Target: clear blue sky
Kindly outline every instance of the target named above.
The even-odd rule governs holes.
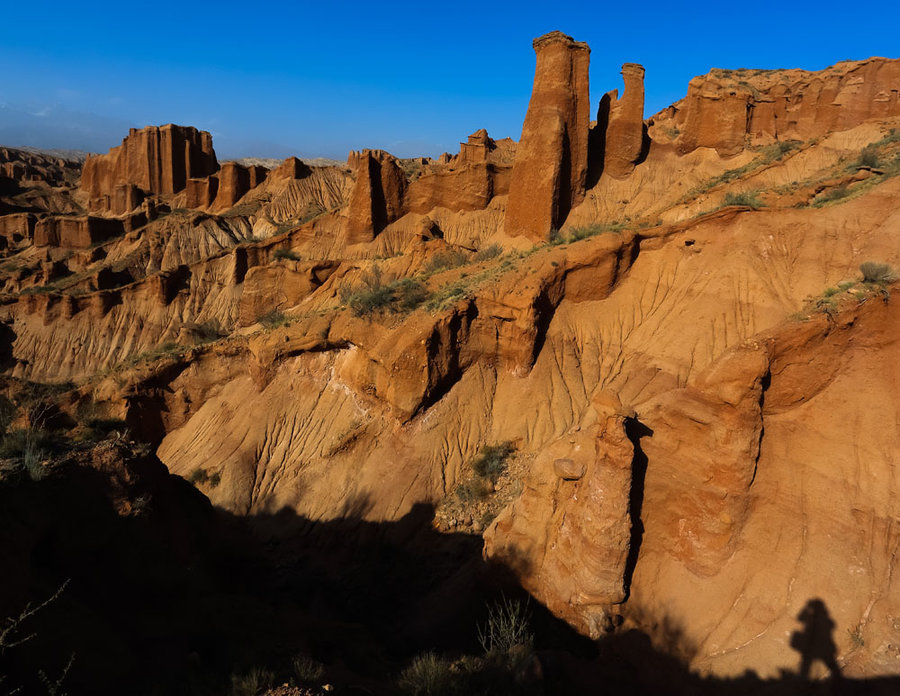
[[[646,116],[684,96],[690,78],[714,68],[822,68],[837,61],[873,56],[900,57],[900,3],[890,1],[750,3],[715,2],[687,3],[462,2],[433,5],[423,2],[169,2],[15,3],[3,0],[0,60],[0,144],[101,150],[119,143],[129,127],[176,122],[211,131],[221,160],[228,157],[305,155],[345,158],[348,150],[379,146],[401,156],[456,151],[464,136],[483,126],[495,137],[519,137],[535,70],[531,38],[556,28],[591,45],[591,99],[595,104],[604,92],[622,85],[618,71],[623,62],[640,62],[646,67]],[[35,142],[8,142],[11,137]]]

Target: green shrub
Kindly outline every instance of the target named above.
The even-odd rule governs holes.
[[[868,261],[860,265],[860,270],[862,274],[864,282],[882,285],[893,280],[894,276],[893,269],[887,264]]]
[[[209,480],[209,476],[205,469],[201,468],[196,468],[191,472],[187,478],[189,482],[195,485],[201,485],[207,483]]]
[[[428,299],[428,293],[422,282],[414,278],[405,278],[389,283],[383,283],[380,270],[376,267],[372,272],[364,277],[362,287],[355,290],[343,289],[341,293],[341,299],[351,310],[355,316],[370,316],[375,313],[383,311],[398,312],[408,312],[414,310]]]
[[[464,504],[469,504],[486,499],[491,494],[491,487],[488,481],[481,478],[476,478],[464,482],[458,485],[455,491],[456,498]]]
[[[430,260],[425,268],[425,273],[434,273],[459,267],[467,263],[469,259],[467,254],[459,250],[450,250],[437,253]]]
[[[38,480],[44,477],[46,473],[43,463],[50,455],[57,443],[53,435],[43,430],[34,428],[20,428],[12,430],[5,434],[0,445],[0,458],[14,459],[19,463],[32,480]]]
[[[257,318],[257,322],[261,324],[265,328],[272,329],[289,324],[290,320],[284,313],[277,309],[273,309]]]
[[[487,622],[478,628],[478,634],[479,642],[486,654],[505,654],[517,646],[533,647],[533,634],[530,629],[528,606],[521,602],[504,597],[489,607]]]
[[[294,657],[291,662],[294,675],[299,684],[306,685],[319,685],[324,677],[325,669],[321,663],[305,653],[301,653]]]
[[[264,668],[253,668],[248,672],[241,674],[233,674],[231,678],[232,682],[231,692],[232,696],[257,696],[263,691],[272,687],[275,680],[275,676],[272,671]]]
[[[489,260],[498,257],[502,252],[502,248],[497,244],[492,244],[478,251],[474,257],[474,261],[481,262]]]
[[[842,199],[849,195],[849,191],[848,184],[841,184],[841,185],[824,193],[817,197],[817,198],[813,204],[815,207],[819,207],[824,204],[833,201]]]
[[[724,206],[748,206],[754,208],[765,207],[758,197],[758,192],[752,191],[745,192],[735,193],[730,192],[726,194],[724,201]]]
[[[277,249],[274,253],[274,259],[278,260],[285,259],[285,260],[300,261],[302,256],[291,250],[283,249]]]
[[[490,479],[492,482],[496,482],[500,475],[505,471],[507,458],[511,455],[514,450],[512,443],[508,441],[494,445],[487,445],[483,446],[478,456],[473,462],[472,467],[475,473],[479,476]]]
[[[879,154],[877,149],[872,145],[867,145],[861,152],[858,162],[858,166],[873,168],[877,167],[879,163]]]
[[[462,693],[461,689],[462,685],[455,683],[458,679],[457,675],[453,672],[451,663],[433,653],[429,652],[415,658],[411,664],[401,673],[399,680],[399,687],[407,694],[411,696],[449,696],[453,694]]]

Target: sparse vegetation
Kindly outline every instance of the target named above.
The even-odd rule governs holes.
[[[307,654],[303,653],[296,656],[292,659],[291,664],[294,676],[298,683],[304,685],[314,685],[319,684],[324,677],[325,669],[322,664]]]
[[[291,250],[285,249],[277,249],[274,253],[274,260],[283,260],[300,261],[302,256]]]
[[[436,253],[430,260],[425,268],[425,274],[431,274],[452,269],[466,264],[469,260],[468,256],[465,252],[458,250],[449,250]]]
[[[401,674],[399,680],[399,686],[407,694],[411,696],[450,696],[463,693],[458,674],[453,669],[452,662],[439,657],[435,653],[429,652],[415,658],[412,662]]]
[[[848,184],[844,183],[821,194],[817,197],[813,203],[813,207],[820,207],[827,203],[842,199],[848,196],[850,192],[849,189]]]
[[[507,441],[496,445],[487,445],[483,446],[479,455],[473,462],[472,466],[473,470],[478,476],[489,479],[494,484],[506,467],[506,459],[515,451],[512,443]]]
[[[267,329],[272,329],[284,326],[290,323],[290,319],[281,311],[277,309],[273,309],[257,318],[257,322]]]
[[[498,654],[508,653],[517,646],[533,647],[533,634],[530,629],[528,608],[526,604],[503,596],[501,600],[490,606],[486,623],[478,628],[478,634],[479,642],[486,654]]]
[[[570,243],[578,241],[605,233],[620,233],[625,226],[622,222],[615,221],[610,223],[595,223],[590,225],[568,228],[561,230],[551,230],[550,241],[551,246]]]
[[[873,145],[868,145],[861,151],[857,166],[873,168],[877,167],[879,163],[879,154],[877,148]]]
[[[258,696],[263,691],[273,686],[275,681],[275,676],[272,671],[264,668],[255,667],[244,673],[233,674],[231,679],[232,683],[231,692],[232,696]]]
[[[363,278],[363,287],[354,290],[342,289],[341,301],[348,306],[356,317],[369,317],[378,312],[387,311],[394,313],[412,311],[428,300],[428,293],[421,281],[415,278],[404,278],[388,283],[383,282],[380,268],[376,267]]]
[[[754,208],[764,207],[764,203],[759,199],[757,190],[737,193],[727,193],[724,199],[724,206],[746,206]]]
[[[860,271],[863,277],[863,282],[880,285],[884,285],[894,279],[895,275],[893,270],[890,265],[871,261],[867,261],[860,265]]]
[[[492,244],[478,251],[475,255],[473,260],[476,262],[483,262],[498,257],[502,252],[502,248],[497,244]]]

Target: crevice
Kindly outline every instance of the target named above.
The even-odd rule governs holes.
[[[623,579],[624,601],[629,599],[632,580],[638,559],[643,538],[644,528],[641,515],[644,495],[644,488],[648,459],[641,446],[640,438],[653,436],[653,430],[634,417],[625,418],[625,433],[632,444],[634,452],[631,466],[632,476],[629,498],[630,540]]]
[[[757,452],[754,461],[753,470],[750,481],[748,485],[748,489],[754,484],[757,473],[759,460],[761,455],[763,439],[765,430],[764,411],[764,407],[765,395],[771,384],[771,372],[769,369],[760,381],[761,391],[759,401],[760,432],[757,447]]]

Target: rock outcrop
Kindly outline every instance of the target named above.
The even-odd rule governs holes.
[[[210,133],[193,128],[169,124],[159,127],[149,126],[140,130],[132,129],[121,145],[110,150],[108,154],[89,157],[84,164],[81,188],[88,195],[92,211],[122,213],[120,203],[133,200],[126,195],[117,193],[119,187],[134,187],[145,193],[167,195],[178,193],[185,188],[189,179],[205,177],[215,172],[218,167]]]
[[[348,158],[348,166],[355,174],[355,182],[351,193],[344,226],[344,233],[349,244],[370,241],[390,223],[402,216],[403,199],[406,186],[406,179],[395,158],[388,153],[380,150],[364,150],[360,152],[351,152]]]
[[[598,123],[607,122],[603,164],[603,172],[615,178],[623,178],[629,175],[640,160],[645,148],[645,129],[643,117],[644,99],[644,67],[634,63],[627,63],[622,66],[622,74],[624,82],[624,95],[619,99],[617,90],[611,91],[601,103],[601,112],[608,103],[608,114],[598,114]]]
[[[572,206],[580,202],[584,196],[588,159],[588,135],[590,120],[589,81],[589,66],[590,50],[587,45],[556,31],[535,39],[533,44],[537,57],[534,85],[511,177],[509,198],[504,226],[506,234],[541,241],[549,239],[552,230],[561,226]]]
[[[679,132],[678,145],[680,153],[687,153],[699,147],[714,147],[722,157],[737,154],[747,145],[764,144],[777,140],[807,140],[823,136],[828,132],[848,129],[870,118],[887,118],[900,115],[900,100],[896,86],[900,81],[900,60],[873,58],[862,62],[844,62],[820,72],[796,70],[771,71],[733,70],[716,70],[690,81],[687,97],[654,119],[664,126]]]

